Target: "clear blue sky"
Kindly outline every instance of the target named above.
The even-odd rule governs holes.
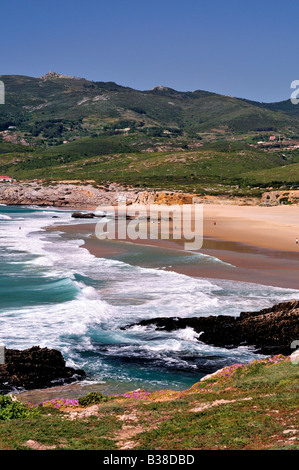
[[[59,73],[79,76],[96,81],[112,81],[141,90],[149,89],[158,85],[168,86],[177,90],[188,91],[199,89],[266,102],[283,100],[290,97],[290,85],[293,80],[299,80],[298,36],[299,0],[214,0],[60,0],[14,0],[0,3],[1,75],[12,74],[39,76],[53,70]]]

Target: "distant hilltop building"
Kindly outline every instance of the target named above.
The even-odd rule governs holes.
[[[271,135],[273,136],[270,136],[269,140],[271,141],[275,141],[276,140],[276,136],[275,135]]]
[[[169,88],[161,85],[157,86],[156,86],[152,88],[152,91],[157,90],[161,91],[165,91],[169,90]]]
[[[63,74],[59,74],[53,71],[49,71],[48,73],[37,78],[45,80],[50,79],[68,79],[81,80],[85,80],[85,79],[78,77],[65,75]]]

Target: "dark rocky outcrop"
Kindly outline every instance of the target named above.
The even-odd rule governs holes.
[[[8,393],[13,390],[20,389],[30,390],[44,388],[54,386],[60,383],[70,383],[81,379],[85,377],[85,372],[80,369],[77,370],[66,366],[65,360],[60,352],[54,349],[42,348],[35,346],[29,349],[23,350],[5,349],[5,363],[0,365],[0,393]]]
[[[72,215],[73,218],[85,218],[90,219],[95,217],[95,214],[93,213],[86,213],[78,212],[74,212]]]
[[[256,312],[242,312],[239,317],[221,315],[217,316],[184,318],[157,318],[141,321],[137,325],[154,325],[157,329],[169,331],[191,327],[200,335],[198,340],[207,344],[219,347],[231,348],[244,345],[254,347],[254,352],[267,355],[273,355],[278,354],[289,355],[294,352],[294,342],[299,341],[299,301],[295,300],[289,302],[281,303],[269,308],[264,309]],[[128,328],[134,325],[130,325],[124,328]]]

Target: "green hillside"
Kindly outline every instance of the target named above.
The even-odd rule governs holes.
[[[188,451],[191,456],[193,450],[265,450],[298,450],[298,420],[296,415],[298,408],[298,375],[297,366],[292,363],[289,357],[276,356],[243,364],[236,364],[228,367],[182,391],[163,390],[150,393],[142,390],[127,393],[122,396],[104,396],[99,393],[93,393],[73,399],[67,399],[59,397],[44,401],[37,405],[16,400],[11,396],[0,397],[0,450],[23,450],[30,449],[47,450],[126,450],[134,457],[136,451],[165,451],[169,450]]]
[[[138,148],[141,144],[139,134],[138,135],[88,138],[60,146],[52,147],[44,151],[39,150],[16,153],[12,151],[0,154],[0,173],[9,175],[19,180],[30,179],[43,179],[47,181],[76,180],[93,180],[95,185],[105,185],[111,182],[147,188],[192,191],[196,193],[225,193],[234,190],[240,194],[252,191],[263,181],[258,176],[264,172],[288,171],[288,168],[296,166],[295,158],[290,155],[286,158],[281,152],[272,152],[261,150],[241,142],[218,142],[204,145],[195,150],[172,150],[160,152],[150,152],[142,151]],[[18,145],[19,151],[23,147]],[[14,150],[15,145],[10,144]]]
[[[266,169],[254,171],[249,172],[243,175],[243,176],[250,185],[269,186],[278,188],[282,186],[285,187],[299,187],[299,163],[295,163],[291,165],[277,167],[270,169]]]
[[[151,90],[141,91],[111,83],[89,81],[82,78],[68,77],[51,72],[40,78],[21,76],[0,76],[5,85],[6,95],[6,104],[0,106],[0,173],[19,179],[43,179],[47,181],[74,180],[93,180],[95,185],[112,182],[149,188],[159,188],[211,193],[235,191],[241,193],[258,191],[268,185],[299,185],[297,174],[298,151],[286,146],[294,145],[299,134],[299,114],[289,110],[289,104],[285,102],[273,104],[258,103],[198,90],[193,92],[181,92],[165,87],[157,87]],[[277,142],[269,146],[269,135],[280,134],[286,143],[283,147]],[[266,145],[257,144],[261,138]]]
[[[151,90],[141,91],[111,83],[89,81],[82,78],[66,77],[52,72],[40,78],[21,76],[0,76],[5,85],[6,95],[6,104],[0,107],[0,130],[5,130],[10,126],[16,126],[16,131],[22,132],[27,141],[36,145],[53,144],[86,136],[114,133],[119,128],[165,130],[183,133],[188,137],[213,132],[224,132],[235,135],[260,132],[299,132],[299,115],[290,116],[281,109],[267,109],[262,105],[231,97],[203,91],[181,92],[165,87],[157,87]]]
[[[290,116],[297,118],[299,115],[299,106],[292,103],[291,99],[290,99],[279,102],[269,103],[261,103],[248,100],[243,100],[245,101],[249,104],[257,107],[267,109],[271,111],[283,113]]]

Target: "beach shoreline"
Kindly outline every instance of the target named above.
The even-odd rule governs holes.
[[[190,265],[167,267],[165,269],[190,276],[203,278],[218,279],[254,283],[276,287],[295,289],[299,287],[299,246],[296,242],[297,234],[299,237],[299,206],[277,206],[273,207],[225,205],[204,205],[203,210],[203,244],[201,249],[194,251],[216,258],[222,262],[203,267],[194,264]],[[132,241],[129,237],[119,240],[99,240],[95,234],[97,222],[102,219],[92,220],[88,223],[82,223],[78,218],[78,224],[47,227],[48,230],[55,230],[83,237],[85,243],[81,246],[97,257],[109,258],[125,251],[128,244],[150,246],[165,250],[184,251],[184,244],[182,239],[173,239],[174,230],[171,226],[169,239],[138,238]]]
[[[210,205],[204,207],[203,233],[204,237],[203,246],[199,252],[222,261],[205,265],[193,263],[163,268],[191,277],[219,280],[236,281],[290,289],[297,289],[299,284],[299,252],[293,239],[296,232],[296,218],[299,213],[299,207],[262,208],[256,208],[256,213],[251,207]],[[99,240],[94,233],[97,222],[102,218],[96,218],[89,221],[72,220],[72,223],[59,225],[58,221],[43,229],[62,233],[62,237],[66,236],[78,240],[84,240],[80,248],[88,250],[94,257],[112,259],[126,252],[129,247],[146,246],[160,250],[180,253],[184,256],[185,250],[181,240],[163,239],[154,240],[150,239],[124,240]],[[74,384],[55,389],[50,388],[42,392],[40,396],[51,396],[60,391],[68,395],[83,394],[90,389],[88,384]],[[244,227],[244,220],[248,226],[252,226],[252,231],[246,234]],[[98,390],[105,390],[106,384],[98,384]],[[269,237],[269,231],[273,230],[273,226],[277,226],[275,232]],[[88,207],[87,211],[95,212],[96,208]],[[24,398],[31,394],[36,392],[24,393]],[[35,398],[38,400],[39,390]],[[95,384],[90,384],[91,390]],[[279,248],[280,244],[284,249]]]

